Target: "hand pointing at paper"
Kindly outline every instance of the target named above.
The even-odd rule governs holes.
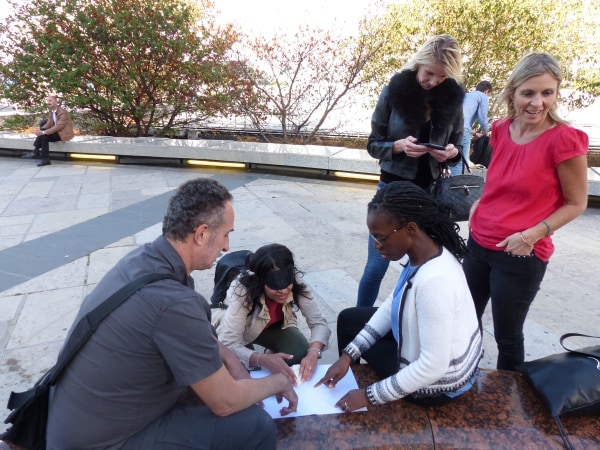
[[[333,364],[329,368],[324,376],[316,383],[314,387],[318,387],[322,384],[330,388],[335,388],[337,382],[343,378],[348,371],[352,361],[349,355],[343,352],[339,359]],[[363,389],[354,389],[349,391],[342,397],[338,401],[335,406],[340,408],[347,413],[367,406],[368,402],[365,390]]]
[[[348,354],[342,353],[339,359],[333,364],[329,368],[326,373],[313,387],[317,387],[323,384],[327,387],[334,388],[339,380],[343,378],[347,373],[349,368],[352,361]]]

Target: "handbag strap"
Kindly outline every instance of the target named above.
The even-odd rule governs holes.
[[[474,174],[469,166],[467,161],[462,151],[458,150],[461,157],[462,175],[465,171],[465,167],[467,170],[468,174]],[[440,171],[441,173],[439,178],[437,179],[444,177],[444,173],[450,174],[446,176],[452,176],[451,174],[450,167],[447,161],[442,162],[444,163],[440,163]]]
[[[134,280],[121,288],[100,304],[81,318],[73,329],[59,356],[58,360],[56,364],[48,375],[47,381],[51,384],[55,384],[59,376],[79,350],[90,337],[104,319],[142,287],[153,282],[165,279],[171,279],[179,281],[174,275],[153,273],[154,274],[148,274]]]
[[[596,336],[588,335],[577,333],[568,333],[560,336],[560,343],[563,348],[568,351],[574,353],[578,354],[598,360],[596,355],[579,350],[567,348],[563,342],[567,339],[571,337],[584,337],[596,339],[600,339],[600,337]],[[575,448],[572,444],[568,438],[567,434],[558,415],[557,414],[554,418],[557,424],[558,429],[566,449],[569,450],[574,450]]]
[[[466,167],[467,172],[470,174],[472,174],[473,173],[462,151],[459,151],[460,155],[461,155],[462,173],[463,175]]]
[[[599,336],[595,336],[576,333],[568,333],[561,336],[560,341],[561,346],[566,350],[570,352],[576,353],[595,358],[599,357],[598,356],[590,353],[584,352],[580,350],[576,349],[572,349],[568,348],[564,345],[563,341],[570,337],[585,337],[597,339],[600,339],[600,337]]]

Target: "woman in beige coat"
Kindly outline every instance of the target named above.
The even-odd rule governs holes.
[[[301,273],[295,266],[292,253],[287,247],[279,244],[270,244],[262,247],[248,257],[245,270],[233,281],[227,292],[225,303],[227,308],[214,322],[220,341],[234,351],[247,368],[261,367],[269,369],[273,373],[280,372],[296,378],[291,366],[298,364],[300,381],[309,380],[313,375],[322,351],[327,346],[331,333],[326,320],[305,284],[299,281]],[[310,342],[298,329],[298,310],[304,317],[310,330]],[[268,349],[265,353],[254,350],[252,344],[256,344]]]

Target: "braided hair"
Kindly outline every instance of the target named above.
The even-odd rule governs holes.
[[[293,305],[298,308],[298,300],[301,295],[310,298],[310,292],[305,284],[298,279],[303,276],[303,272],[296,268],[292,252],[286,246],[276,243],[272,243],[261,247],[253,254],[248,255],[245,265],[251,272],[243,271],[240,280],[240,285],[246,288],[246,292],[244,306],[249,309],[249,315],[251,315],[260,302],[260,298],[264,294],[265,278],[270,271],[282,269],[289,267],[294,267],[294,277],[292,290],[293,300]]]
[[[451,220],[449,214],[441,209],[431,195],[420,187],[409,181],[394,181],[379,189],[368,205],[368,212],[381,211],[386,213],[401,224],[412,222],[416,223],[433,241],[449,250],[460,262],[467,252],[465,241],[457,232],[461,229],[455,222]]]

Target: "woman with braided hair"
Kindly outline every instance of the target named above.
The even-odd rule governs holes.
[[[408,181],[395,181],[381,188],[368,205],[367,225],[376,247],[383,257],[390,260],[403,260],[404,268],[393,292],[380,307],[354,307],[342,311],[338,318],[338,348],[341,355],[318,383],[332,387],[346,374],[351,363],[364,358],[382,380],[364,388],[349,391],[335,404],[346,411],[406,398],[422,405],[443,404],[465,392],[473,385],[481,355],[481,337],[475,310],[460,261],[466,253],[466,244],[458,233],[458,227],[425,190]]]

